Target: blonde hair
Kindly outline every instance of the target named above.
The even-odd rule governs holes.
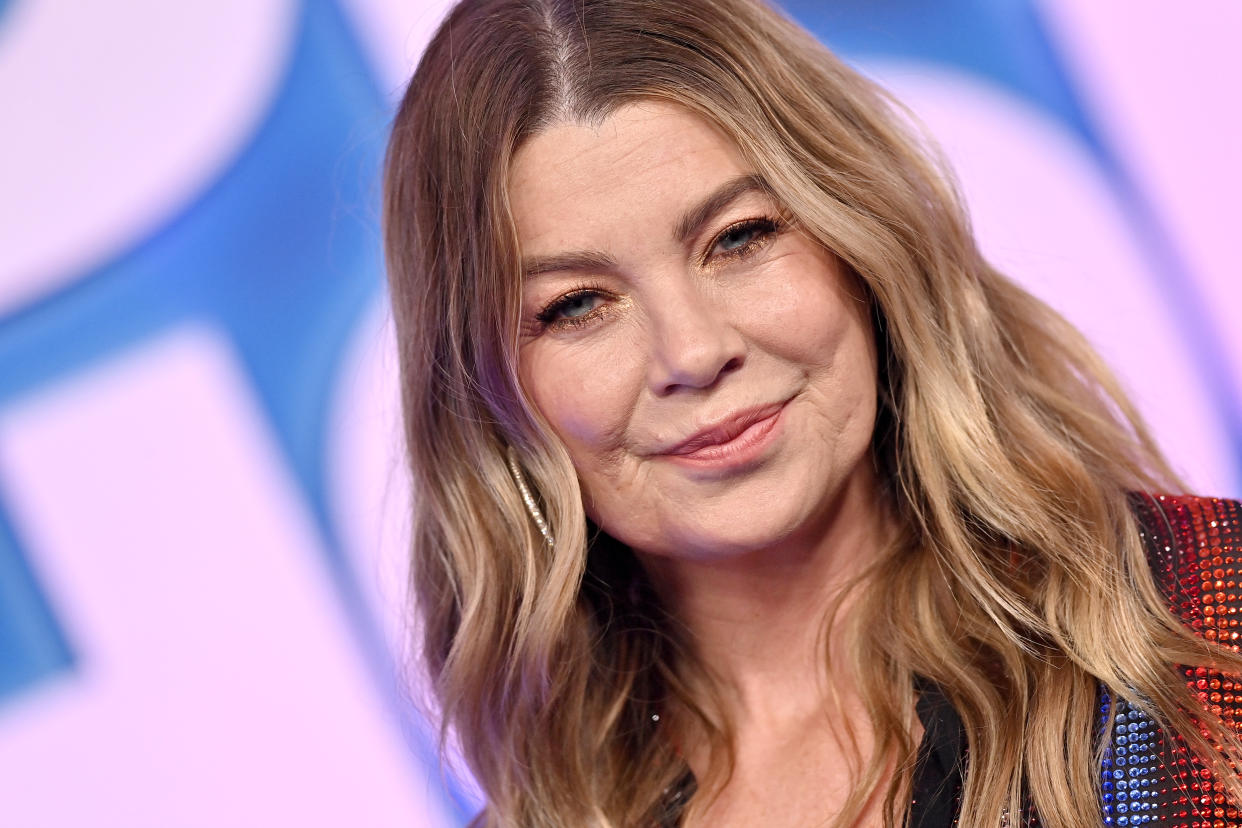
[[[993,825],[1031,803],[1046,826],[1099,825],[1100,684],[1184,736],[1204,762],[1239,757],[1237,744],[1191,695],[1177,664],[1242,665],[1229,650],[1201,641],[1172,616],[1152,579],[1126,495],[1178,486],[1129,401],[1076,329],[983,261],[954,191],[893,102],[795,25],[760,3],[741,0],[477,0],[452,10],[422,57],[394,125],[386,169],[385,231],[413,488],[412,582],[425,659],[447,732],[455,733],[488,802],[479,822],[491,826],[630,826],[656,823],[687,768],[656,719],[670,702],[691,712],[711,741],[713,772],[690,803],[692,811],[723,784],[731,766],[731,732],[713,699],[706,673],[629,550],[589,527],[571,460],[521,391],[515,366],[521,282],[519,252],[506,192],[509,164],[523,141],[561,119],[597,122],[625,103],[652,98],[686,107],[730,137],[804,231],[840,257],[864,284],[872,302],[881,364],[874,456],[897,527],[897,540],[854,589],[885,591],[884,601],[858,600],[843,618],[851,669],[859,677],[876,742],[837,823],[850,824],[882,784],[886,825],[900,824],[908,801],[915,748],[909,726],[917,676],[937,683],[962,717],[970,755],[961,800],[961,825]],[[505,465],[508,448],[514,447],[556,538],[549,546],[533,524]]]

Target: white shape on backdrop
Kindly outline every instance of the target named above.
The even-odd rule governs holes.
[[[1233,384],[1242,394],[1242,266],[1239,254],[1239,195],[1242,191],[1242,96],[1239,92],[1242,58],[1236,44],[1242,28],[1242,4],[1234,0],[1199,0],[1174,6],[1158,2],[1083,2],[1079,0],[1042,0],[1041,6],[1094,120],[1127,166],[1171,236],[1204,300],[1203,311],[1213,319],[1225,352],[1216,356],[1232,369]]]
[[[425,737],[435,738],[434,702],[417,662],[407,578],[409,563],[410,483],[404,457],[395,336],[387,295],[382,293],[359,324],[347,349],[329,415],[330,431],[327,455],[329,508],[374,618],[384,635],[394,663],[398,694],[412,701],[411,712],[422,720]],[[455,778],[463,791],[481,808],[483,797],[456,749],[450,744],[446,772]]]
[[[456,0],[339,0],[342,7],[353,21],[355,29],[364,46],[364,50],[381,85],[381,91],[389,103],[394,106],[398,103],[421,55],[435,30]]]
[[[298,4],[291,0],[177,0],[129,0],[123,3],[84,3],[73,0],[16,1],[0,21],[0,110],[5,114],[0,162],[0,316],[73,281],[144,238],[217,179],[262,121],[286,68],[296,30]]]
[[[75,670],[8,701],[0,713],[0,777],[5,823],[33,828],[73,825],[124,826],[449,826],[431,790],[439,784],[414,767],[403,739],[344,616],[312,524],[228,343],[209,329],[190,327],[167,335],[6,410],[0,422],[0,483],[34,570],[78,658]]]
[[[397,664],[404,665],[410,657],[410,616],[406,590],[407,552],[410,536],[410,483],[402,456],[401,405],[397,383],[396,347],[386,294],[361,318],[342,360],[342,369],[329,411],[328,458],[328,504],[360,584]]]
[[[329,508],[362,588],[396,663],[404,667],[411,655],[407,586],[410,487],[403,458],[397,359],[392,323],[385,295],[372,306],[358,324],[341,362],[342,367],[330,408],[327,456]]]
[[[1121,379],[1172,462],[1194,490],[1217,495],[1242,495],[1223,423],[1208,393],[1195,359],[1178,330],[1116,198],[1082,144],[1068,130],[1017,98],[973,77],[925,65],[874,62],[865,68],[910,107],[943,148],[960,181],[982,250],[996,266],[1053,306],[1084,332]]]

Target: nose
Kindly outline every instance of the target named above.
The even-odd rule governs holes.
[[[668,297],[657,312],[649,314],[653,322],[654,333],[648,380],[652,392],[663,397],[685,389],[703,389],[713,387],[724,375],[741,367],[746,357],[746,341],[730,319],[727,309],[712,301],[703,291],[687,290],[680,297]]]

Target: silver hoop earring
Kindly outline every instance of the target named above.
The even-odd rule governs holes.
[[[553,547],[554,543],[550,528],[533,495],[518,460],[516,450],[510,445],[506,453],[507,464],[510,472],[518,488],[528,513],[542,536],[549,547]]]

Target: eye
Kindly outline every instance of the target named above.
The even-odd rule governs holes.
[[[598,291],[590,289],[578,289],[559,297],[551,302],[536,315],[537,322],[546,327],[580,324],[601,308],[607,297]]]
[[[708,252],[708,259],[715,257],[735,258],[744,256],[757,249],[773,234],[780,228],[776,219],[766,218],[756,218],[738,222],[726,228],[717,236]]]

